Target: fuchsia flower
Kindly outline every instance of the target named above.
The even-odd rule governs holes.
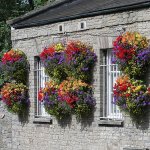
[[[11,50],[5,53],[2,58],[2,63],[5,64],[8,62],[9,62],[13,63],[17,61],[23,57],[23,53],[19,52],[21,51],[11,49]]]
[[[47,59],[48,56],[53,56],[55,52],[55,51],[54,47],[49,47],[47,48],[46,48],[41,52],[40,57],[42,60]]]

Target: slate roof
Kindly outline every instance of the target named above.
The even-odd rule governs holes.
[[[110,13],[114,13],[120,11],[124,11],[142,8],[146,7],[150,7],[150,0],[56,0],[55,2],[35,11],[31,11],[31,12],[23,16],[17,18],[8,22],[12,27],[17,28],[22,28],[50,24],[63,21],[72,20],[74,19],[87,17],[105,14]]]

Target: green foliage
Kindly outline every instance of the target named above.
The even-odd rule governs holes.
[[[69,76],[73,76],[74,78],[82,80],[88,83],[89,83],[93,80],[92,79],[93,70],[95,62],[93,57],[91,53],[91,56],[90,56],[87,54],[86,56],[81,54],[76,56],[75,56],[72,62],[71,60],[70,63],[67,65],[65,70],[68,75]]]
[[[66,68],[62,65],[58,65],[56,66],[51,63],[52,64],[48,63],[47,68],[45,68],[45,70],[46,74],[50,76],[54,81],[55,79],[55,82],[59,83],[65,79],[66,79],[67,75],[64,71],[65,69]]]
[[[3,76],[4,81],[9,81],[14,80],[18,82],[16,83],[22,83],[26,84],[27,80],[28,72],[28,63],[24,61],[24,62],[19,63],[17,62],[9,66],[9,69],[8,66],[7,66],[2,69],[4,69],[3,73],[4,71],[4,78]]]
[[[22,83],[18,84],[14,83],[9,83],[5,84],[1,91],[1,92],[3,99],[2,99],[8,111],[14,113],[18,113],[22,112],[26,110],[27,106],[29,106],[29,102],[27,98],[26,99],[27,95],[28,88],[24,85]]]
[[[55,106],[54,104],[52,108],[51,106],[51,109],[47,107],[45,107],[48,114],[49,112],[49,114],[54,116],[59,120],[69,117],[71,113],[71,109],[68,105],[63,102],[62,103],[57,101],[56,103],[56,97],[54,101],[55,101]],[[62,107],[63,106],[65,107]]]
[[[3,21],[7,22],[6,21],[6,20],[16,17],[25,13],[31,10],[30,6],[26,1],[22,0],[1,0],[0,11],[0,22]]]
[[[84,103],[80,104],[78,104],[75,108],[75,112],[77,119],[81,120],[79,119],[86,117],[90,115],[93,108],[91,107],[90,109],[90,106]]]
[[[29,67],[29,66],[26,55],[21,51],[19,50],[15,50],[11,49],[9,52],[5,53],[2,59],[1,68],[1,69],[3,73],[3,79],[8,82],[11,82],[12,80],[18,82],[16,83],[21,83],[26,84],[27,80],[28,73]],[[18,56],[18,60],[13,58],[17,58]]]
[[[21,102],[14,102],[12,106],[13,107],[7,107],[6,105],[7,110],[11,113],[20,113],[25,112],[28,106],[28,103],[24,102],[20,103]]]
[[[3,52],[5,52],[8,48],[9,50],[11,46],[10,31],[10,27],[6,24],[4,22],[0,22],[0,59],[2,56]]]
[[[11,49],[12,45],[11,44],[11,33],[10,26],[6,24],[6,21],[13,18],[17,17],[26,13],[32,9],[40,6],[40,5],[44,5],[48,0],[0,0],[0,62],[4,53]],[[0,70],[0,89],[6,80],[7,82],[7,79],[4,79],[4,76],[2,70]],[[33,6],[32,8],[30,1],[31,3],[32,1]]]
[[[0,69],[0,90],[4,84],[4,83],[8,80],[4,78],[4,76],[1,66]],[[4,48],[1,52],[0,50],[0,61],[3,55],[6,51]]]
[[[46,4],[49,0],[34,0],[34,4],[35,8]],[[55,0],[50,0],[50,2],[53,1]]]

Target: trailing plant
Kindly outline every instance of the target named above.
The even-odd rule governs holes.
[[[61,43],[57,43],[59,44],[56,44],[44,49],[40,55],[40,58],[43,63],[45,68],[45,72],[54,80],[59,83],[64,80],[67,76],[67,74],[65,72],[65,61],[64,50],[65,48],[63,44]]]
[[[140,116],[145,113],[146,107],[148,107],[150,104],[150,87],[147,88],[143,81],[139,80],[130,79],[128,75],[126,75],[119,77],[116,81],[116,83],[114,87],[114,104],[118,105],[120,109],[128,113],[132,116]]]
[[[86,82],[91,82],[92,78],[92,70],[97,59],[96,55],[93,51],[92,47],[88,46],[83,43],[82,43],[79,41],[69,41],[65,47],[65,45],[61,43],[55,44],[49,47],[44,49],[40,55],[40,57],[44,65],[45,69],[45,71],[51,78],[59,83],[65,79],[68,75],[77,79],[80,79]]]
[[[11,49],[11,50],[3,54],[1,61],[0,68],[0,69],[3,73],[3,78],[5,83],[2,84],[1,89],[0,96],[1,94],[1,99],[4,103],[5,104],[7,109],[11,112],[20,114],[22,113],[24,114],[26,110],[28,110],[29,105],[28,92],[27,84],[28,79],[29,65],[25,53],[20,50],[16,49],[18,50]]]
[[[43,63],[45,68],[45,72],[51,77],[53,81],[46,83],[45,88],[39,91],[39,100],[44,104],[46,111],[50,114],[55,116],[56,118],[61,119],[67,116],[75,113],[78,118],[89,115],[93,109],[95,105],[95,100],[93,97],[92,87],[88,83],[92,82],[92,70],[97,59],[96,55],[93,51],[92,47],[88,46],[83,43],[79,41],[71,41],[66,44],[58,43],[44,49],[40,55],[40,58]]]
[[[68,76],[73,77],[77,79],[80,79],[86,82],[91,82],[92,78],[92,70],[97,59],[96,55],[93,51],[92,47],[89,46],[79,41],[70,41],[69,43],[68,41],[65,52],[66,60],[66,65],[67,69],[66,69]]]
[[[121,71],[125,74],[127,74],[131,77],[139,79],[147,70],[147,66],[150,62],[150,48],[148,48],[148,42],[146,38],[137,32],[127,32],[117,37],[113,44],[114,47],[113,50],[114,53],[116,58],[113,61],[118,63]]]
[[[69,106],[66,101],[62,100],[60,96],[58,94],[58,83],[57,85],[54,81],[50,81],[50,82],[45,83],[45,88],[41,89],[38,94],[38,98],[40,102],[44,103],[45,108],[46,112],[50,114],[50,115],[54,115],[57,119],[62,119],[69,116],[71,112],[71,108]]]
[[[86,83],[80,80],[73,78],[67,78],[67,80],[64,80],[59,86],[58,94],[61,98],[64,101],[72,108],[72,112],[74,112],[76,114],[77,118],[81,118],[81,117],[89,115],[94,107],[95,105],[95,100],[93,96],[92,87],[90,86]]]
[[[2,100],[8,110],[9,111],[15,113],[20,113],[24,111],[25,111],[25,110],[29,105],[29,101],[27,94],[28,88],[24,85],[21,83],[17,84],[19,83],[6,83],[1,90],[1,93],[0,91],[2,98]]]
[[[71,113],[75,113],[76,114],[78,118],[80,118],[89,114],[95,105],[95,99],[93,98],[92,87],[85,83],[80,80],[79,80],[72,78],[67,78],[67,80],[65,80],[59,85],[52,81],[46,83],[44,88],[39,91],[38,97],[39,101],[44,103],[45,108],[48,113],[55,116],[56,118],[61,119],[67,116],[71,115]]]
[[[4,80],[8,82],[12,82],[10,81],[14,80],[18,83],[21,83],[26,84],[27,82],[28,73],[29,69],[29,66],[26,55],[21,50],[17,50],[11,49],[11,50],[5,53],[4,54],[2,58],[1,65],[0,67],[3,73]]]
[[[128,113],[133,117],[137,117],[142,116],[146,113],[146,108],[148,108],[150,104],[150,87],[147,87],[145,83],[144,75],[146,72],[150,63],[150,48],[148,48],[148,43],[147,39],[140,34],[136,32],[126,32],[120,36],[115,40],[113,44],[114,46],[114,50],[115,60],[111,60],[114,62],[118,63],[121,71],[122,71],[124,75],[118,78],[114,87],[114,104],[118,105],[120,109]]]

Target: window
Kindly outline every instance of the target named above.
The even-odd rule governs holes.
[[[86,21],[83,21],[78,23],[78,28],[79,30],[83,30],[86,29]]]
[[[59,26],[59,31],[62,32],[62,25]]]
[[[48,115],[45,110],[44,105],[43,103],[38,101],[38,91],[41,89],[39,88],[44,88],[45,84],[45,82],[49,81],[49,77],[45,74],[43,65],[39,58],[37,56],[35,59],[35,68],[34,72],[35,78],[35,116],[48,116]]]
[[[64,24],[59,24],[58,27],[58,32],[62,33],[63,31],[64,33]]]
[[[101,117],[107,118],[111,118],[120,119],[122,118],[122,114],[120,112],[119,108],[115,105],[113,103],[113,87],[118,76],[120,76],[121,72],[118,69],[118,65],[116,64],[112,64],[112,59],[114,56],[111,50],[104,50],[101,52],[101,56],[100,75],[100,88],[101,92],[100,96],[101,102],[100,101],[101,111]]]

